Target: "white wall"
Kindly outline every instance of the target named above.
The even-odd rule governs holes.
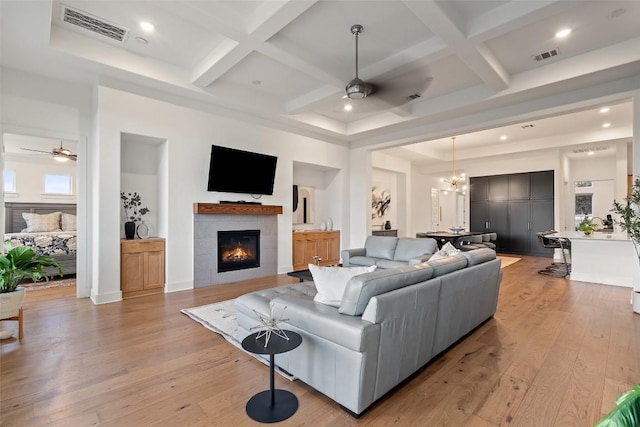
[[[95,173],[100,199],[96,201],[100,213],[94,231],[99,240],[97,264],[99,289],[94,299],[100,302],[119,299],[119,282],[112,272],[119,271],[119,239],[120,231],[119,216],[120,170],[120,136],[122,132],[148,136],[167,140],[167,177],[166,194],[160,193],[159,200],[166,197],[168,202],[166,235],[167,243],[167,291],[173,291],[192,287],[193,273],[193,203],[241,199],[238,194],[206,192],[210,148],[212,144],[221,145],[278,156],[278,161],[273,196],[262,196],[261,203],[284,206],[284,214],[278,217],[278,272],[291,271],[291,254],[293,162],[300,162],[341,170],[326,186],[334,202],[327,214],[332,215],[335,229],[341,229],[344,235],[349,235],[348,212],[348,195],[349,151],[344,147],[205,113],[104,87],[98,87],[98,124],[99,128],[97,146],[100,161]],[[163,203],[159,201],[161,212]]]
[[[336,205],[334,196],[343,192],[340,187],[341,183],[339,178],[341,174],[339,169],[322,170],[308,165],[302,165],[298,163],[294,163],[293,168],[293,184],[299,185],[313,188],[314,207],[313,222],[305,224],[293,224],[293,230],[305,230],[320,229],[322,223],[328,224],[330,220],[333,224],[333,229],[339,229],[336,223],[342,223],[340,216],[341,208]]]
[[[372,229],[378,228],[376,226],[387,220],[391,221],[392,228],[398,230],[398,236],[403,236],[414,237],[415,233],[412,223],[413,219],[413,207],[414,199],[413,195],[412,166],[409,161],[391,156],[378,152],[373,152],[371,155],[371,178],[369,190],[369,212],[371,212],[371,187],[377,184],[387,184],[390,188],[391,192],[391,208],[385,218],[372,219]]]
[[[11,170],[15,172],[16,176],[16,193],[12,194],[5,194],[5,199],[9,202],[32,203],[76,203],[77,185],[77,178],[75,162],[71,162],[61,163],[56,161],[49,156],[43,159],[36,159],[18,158],[12,160],[10,156],[7,156],[4,163],[4,170]],[[70,175],[72,180],[72,187],[73,195],[49,195],[43,194],[44,190],[44,178],[45,174],[49,174]]]

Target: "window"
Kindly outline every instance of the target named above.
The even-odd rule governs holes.
[[[73,194],[72,189],[72,179],[71,175],[45,174],[44,179],[44,194],[60,194],[69,195]]]
[[[4,170],[3,177],[4,175],[4,192],[7,193],[15,193],[16,191],[16,175],[15,171],[9,170]]]

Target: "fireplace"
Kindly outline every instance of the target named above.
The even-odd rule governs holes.
[[[244,230],[222,231],[217,231],[218,239],[218,272],[224,272],[254,268],[260,267],[260,230]]]

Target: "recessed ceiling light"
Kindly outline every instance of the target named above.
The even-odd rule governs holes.
[[[147,32],[149,32],[153,31],[155,27],[154,26],[152,23],[144,21],[143,21],[139,24],[141,29]]]
[[[351,104],[345,104],[343,108],[344,108],[345,111],[351,111],[353,107],[352,106]]]
[[[591,151],[591,150],[587,152],[587,155],[591,156],[594,155],[594,151]]]
[[[559,31],[555,34],[555,38],[559,39],[566,38],[570,34],[572,30],[567,28],[566,28]]]
[[[607,122],[605,123],[603,123],[602,126],[604,128],[609,128],[611,125],[611,123]]]
[[[135,40],[140,43],[143,44],[148,44],[148,40],[142,37],[138,37],[140,36],[136,37],[135,36]]]
[[[601,114],[602,113],[606,113],[610,111],[610,108],[608,107],[604,107],[599,110]]]
[[[507,136],[506,135],[502,135],[501,137],[500,135],[500,140],[507,140]]]

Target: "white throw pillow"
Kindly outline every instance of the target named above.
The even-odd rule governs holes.
[[[459,254],[461,251],[453,246],[450,242],[447,242],[442,248],[431,256],[427,261],[431,261],[445,258]]]
[[[77,229],[77,219],[76,215],[66,213],[62,213],[61,222],[61,227],[62,231],[76,231]]]
[[[313,277],[313,280],[317,290],[317,294],[314,298],[315,302],[335,307],[339,307],[347,284],[350,279],[355,276],[361,274],[374,271],[377,266],[357,267],[346,268],[340,267],[325,267],[317,266],[313,264],[309,264],[309,269]]]
[[[26,233],[43,232],[52,232],[61,231],[60,227],[61,211],[48,214],[22,213],[23,218],[27,225]]]

